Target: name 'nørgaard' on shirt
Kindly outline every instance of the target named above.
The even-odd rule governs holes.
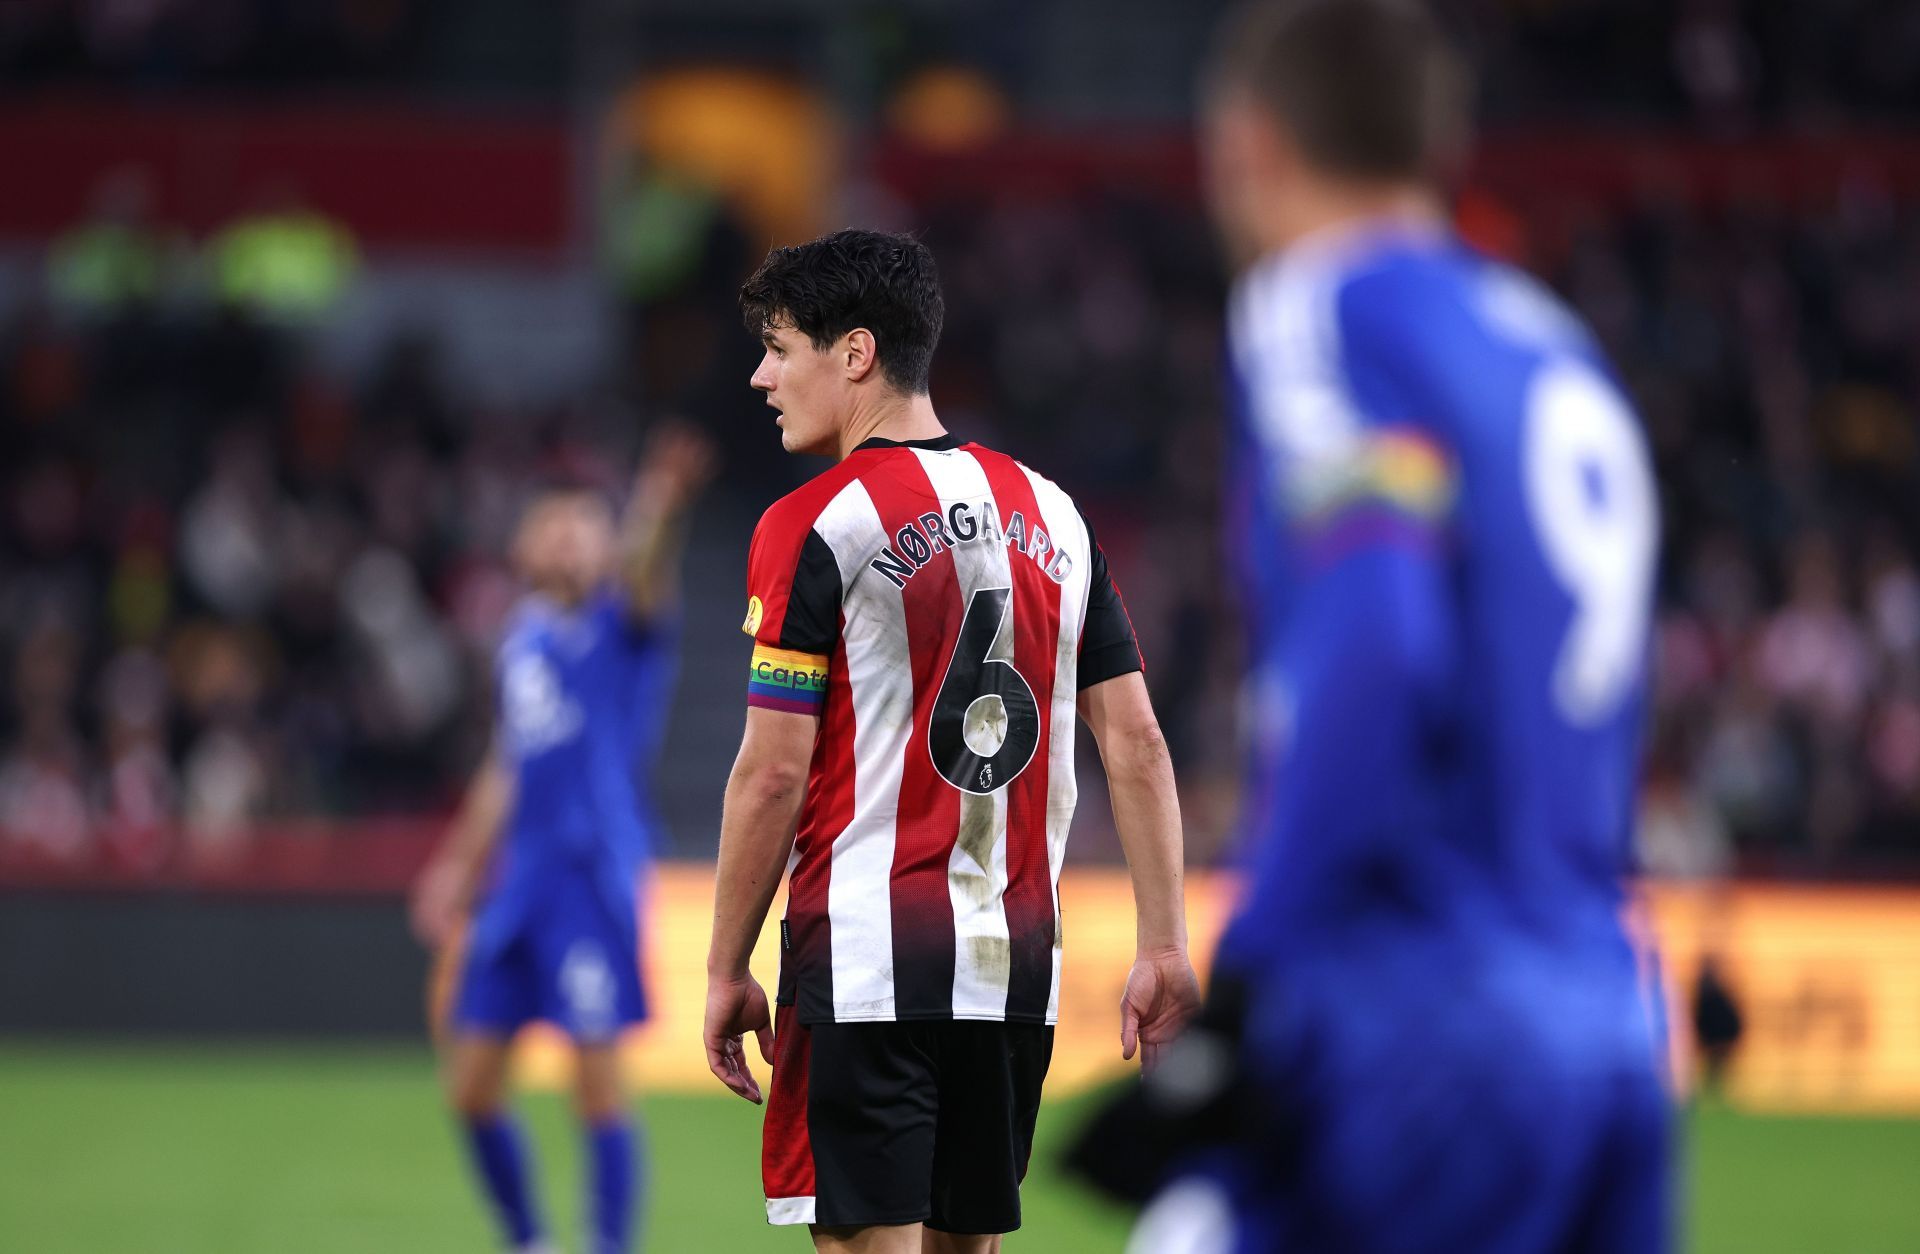
[[[1037,520],[1030,525],[1017,509],[998,522],[991,505],[956,502],[943,514],[931,510],[898,530],[890,544],[869,565],[900,589],[941,550],[967,544],[998,541],[1030,558],[1052,581],[1062,584],[1074,566],[1071,554],[1057,547]]]

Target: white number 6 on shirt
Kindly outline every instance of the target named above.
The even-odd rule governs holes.
[[[1553,670],[1551,695],[1560,714],[1575,727],[1591,727],[1612,716],[1639,678],[1644,665],[1658,530],[1653,476],[1636,421],[1613,386],[1584,364],[1560,359],[1543,366],[1529,387],[1522,449],[1524,484],[1528,507],[1548,566],[1574,601],[1573,617]]]

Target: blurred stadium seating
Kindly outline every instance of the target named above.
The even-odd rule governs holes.
[[[724,429],[734,471],[697,543],[690,614],[728,618],[752,509],[786,481],[744,383],[749,347],[728,310],[745,231],[718,205],[691,240],[710,255],[616,314],[615,359],[571,389],[523,378],[476,384],[458,364],[510,330],[450,330],[393,308],[387,333],[338,359],[323,322],[366,316],[381,271],[380,224],[292,214],[294,264],[345,272],[295,278],[292,300],[222,279],[236,235],[255,219],[241,202],[236,222],[206,233],[109,205],[15,255],[3,359],[8,677],[0,809],[11,853],[165,864],[178,841],[213,857],[261,821],[440,811],[485,737],[488,641],[513,592],[500,553],[519,501],[542,473],[587,470],[613,488],[646,420],[667,407]],[[1579,183],[1529,169],[1530,145],[1493,140],[1465,202],[1469,229],[1542,270],[1597,327],[1645,409],[1663,473],[1667,524],[1648,850],[1659,870],[1890,873],[1920,869],[1920,568],[1916,567],[1915,285],[1920,284],[1920,201],[1888,169],[1920,167],[1920,142],[1892,144],[1749,144],[1697,174],[1680,143],[1587,144]],[[1230,609],[1208,563],[1181,559],[1213,550],[1219,284],[1180,145],[1155,132],[1088,148],[1027,137],[954,156],[889,139],[860,171],[892,220],[918,224],[943,258],[952,306],[936,383],[950,422],[1058,472],[1092,507],[1139,618],[1178,762],[1201,807],[1200,848],[1215,849],[1226,808],[1211,798],[1234,768],[1235,678]],[[725,728],[673,750],[675,849],[706,850]],[[685,673],[691,712],[728,700],[696,655]],[[138,201],[137,174],[115,165],[90,196]],[[482,265],[471,298],[511,304]],[[49,144],[64,130],[57,115],[24,134]]]

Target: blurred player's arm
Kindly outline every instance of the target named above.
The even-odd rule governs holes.
[[[1423,546],[1405,541],[1369,544],[1308,579],[1293,592],[1294,625],[1287,663],[1294,700],[1283,782],[1276,796],[1275,827],[1285,840],[1267,840],[1253,853],[1251,886],[1221,945],[1220,965],[1253,973],[1264,968],[1270,954],[1262,924],[1283,895],[1291,902],[1310,900],[1324,888],[1347,880],[1345,868],[1369,858],[1407,827],[1403,792],[1394,782],[1416,777],[1422,754],[1445,751],[1437,736],[1429,734],[1428,696],[1450,663],[1447,575],[1439,558]],[[1290,844],[1283,872],[1280,854]]]
[[[1430,817],[1411,811],[1409,781],[1425,778],[1455,747],[1449,701],[1458,660],[1457,566],[1459,469],[1454,434],[1432,416],[1448,411],[1462,368],[1429,329],[1433,315],[1421,294],[1378,279],[1361,279],[1334,291],[1324,330],[1339,352],[1296,343],[1284,292],[1253,283],[1236,298],[1230,336],[1252,430],[1265,431],[1276,448],[1263,456],[1278,535],[1251,537],[1286,574],[1285,630],[1275,662],[1285,696],[1268,693],[1262,708],[1283,707],[1266,732],[1277,755],[1268,837],[1250,852],[1248,889],[1222,940],[1215,969],[1257,982],[1276,937],[1268,921],[1344,900],[1355,883],[1377,883],[1378,867],[1404,864],[1404,834]]]
[[[711,443],[693,427],[675,423],[664,427],[651,438],[635,478],[628,505],[618,528],[617,583],[631,619],[644,622],[670,610],[678,599],[680,562],[690,507],[711,476],[715,457]]]
[[[1453,471],[1437,441],[1405,428],[1373,428],[1366,431],[1355,449],[1319,476],[1340,486],[1335,494],[1309,493],[1287,519],[1298,576],[1289,591],[1290,626],[1281,663],[1291,698],[1282,775],[1274,792],[1273,826],[1281,838],[1264,841],[1251,855],[1251,884],[1223,939],[1218,962],[1224,974],[1264,970],[1272,943],[1263,921],[1341,890],[1368,861],[1391,860],[1393,843],[1420,817],[1406,812],[1406,792],[1396,781],[1418,778],[1449,745],[1441,698],[1450,690],[1457,654],[1451,551]]]
[[[472,778],[446,837],[415,883],[410,903],[413,928],[423,942],[437,948],[468,915],[513,801],[513,777],[496,748],[490,750]]]
[[[732,1091],[758,1104],[763,1098],[747,1062],[742,1039],[748,1031],[756,1035],[762,1058],[771,1064],[771,1013],[765,993],[749,971],[749,961],[784,872],[793,845],[819,722],[819,716],[755,707],[748,710],[744,738],[726,787],[716,875],[714,923],[708,962],[709,988],[704,1031],[705,1050],[711,1071]]]
[[[1132,1059],[1137,1045],[1145,1067],[1154,1067],[1161,1051],[1199,1007],[1199,987],[1188,958],[1184,890],[1182,825],[1171,760],[1141,672],[1135,671],[1088,686],[1079,693],[1078,710],[1097,741],[1108,780],[1117,833],[1129,868],[1136,911],[1136,958],[1123,996],[1121,1033],[1123,1058]]]

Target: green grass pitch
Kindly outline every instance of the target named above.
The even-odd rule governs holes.
[[[431,1060],[424,1051],[254,1047],[164,1048],[0,1044],[0,1250],[55,1254],[210,1254],[481,1251],[495,1248],[437,1097]],[[1689,1117],[1688,1249],[1706,1252],[1831,1251],[1849,1254],[1920,1250],[1920,1120],[1766,1118],[1713,1109]],[[654,1095],[644,1101],[649,1140],[648,1249],[656,1252],[804,1250],[804,1237],[763,1224],[757,1188],[757,1110],[726,1096]],[[1026,1189],[1027,1226],[1009,1247],[1060,1254],[1120,1250],[1126,1218],[1075,1189],[1050,1169],[1054,1150],[1080,1111],[1067,1100],[1043,1113],[1034,1173]],[[535,1095],[523,1103],[533,1129],[546,1211],[562,1238],[577,1232],[581,1175],[571,1123],[561,1098]]]

